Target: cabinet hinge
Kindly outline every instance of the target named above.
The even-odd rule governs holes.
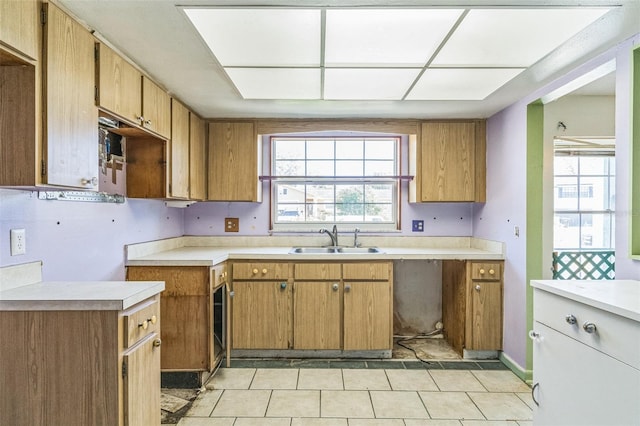
[[[99,48],[97,42],[94,47],[94,60],[97,62],[99,58]]]
[[[41,20],[41,24],[44,25],[46,24],[47,20],[47,14],[44,6],[42,6],[41,9],[40,16]]]
[[[127,375],[128,370],[126,362],[123,362],[122,367],[122,376],[124,379]]]
[[[46,174],[46,164],[44,160],[42,160],[41,163],[41,176],[45,176]]]
[[[94,99],[97,103],[98,99],[98,87],[96,86],[94,86]]]

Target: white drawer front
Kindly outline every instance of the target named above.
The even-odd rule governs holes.
[[[534,320],[543,324],[636,368],[640,370],[640,323],[542,290],[534,289]],[[583,329],[584,323],[591,323],[595,325],[596,329],[593,333],[589,333]],[[570,324],[566,318],[571,315],[575,318],[575,324]]]

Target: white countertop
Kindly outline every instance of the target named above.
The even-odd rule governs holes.
[[[532,280],[530,286],[561,296],[640,322],[640,281],[633,280]]]
[[[278,239],[266,237],[244,238],[230,237],[226,239],[214,238],[179,237],[179,238],[127,246],[126,266],[211,266],[227,260],[251,260],[255,259],[289,261],[320,260],[398,260],[402,259],[433,260],[455,259],[464,260],[504,260],[503,251],[496,249],[501,243],[471,248],[470,243],[454,245],[459,240],[464,243],[469,240],[458,239],[446,247],[437,244],[431,247],[427,245],[431,240],[426,240],[424,247],[415,243],[419,239],[381,238],[379,246],[373,238],[363,243],[365,247],[376,246],[381,253],[367,254],[295,254],[290,252],[293,247],[304,246],[322,246],[315,240],[290,238],[286,240],[282,239],[276,242],[284,245],[266,245]],[[240,241],[243,245],[229,245]],[[394,244],[386,247],[384,243]],[[407,246],[401,246],[404,241]]]
[[[124,310],[138,303],[163,291],[166,286],[163,281],[128,282],[124,281],[69,281],[49,282],[45,281],[12,288],[0,292],[0,311],[58,310]]]

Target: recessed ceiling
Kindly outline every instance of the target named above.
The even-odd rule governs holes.
[[[523,8],[461,9],[361,8],[357,9],[297,8],[185,8],[185,13],[244,99],[300,100],[305,99],[350,100],[482,100],[534,63],[606,13],[609,8],[558,9],[554,8],[527,9]],[[544,22],[549,31],[539,31],[539,22]]]
[[[423,0],[309,0],[301,3],[288,0],[254,0],[244,4],[236,0],[60,0],[56,1],[93,31],[95,35],[132,61],[170,93],[205,118],[286,117],[383,118],[487,118],[639,32],[640,4],[637,0],[581,0],[579,7],[574,0]],[[201,17],[189,16],[196,9]],[[473,35],[477,26],[483,29]],[[202,35],[195,29],[202,26]],[[559,37],[549,41],[547,36]]]

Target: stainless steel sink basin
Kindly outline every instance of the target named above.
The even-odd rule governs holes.
[[[348,254],[372,254],[381,253],[381,252],[378,248],[374,247],[342,247],[337,249],[338,254],[339,253]]]
[[[336,253],[336,248],[332,247],[295,247],[289,252],[295,254],[329,254]]]
[[[382,253],[378,248],[374,247],[295,247],[290,250],[290,254],[371,254]]]

